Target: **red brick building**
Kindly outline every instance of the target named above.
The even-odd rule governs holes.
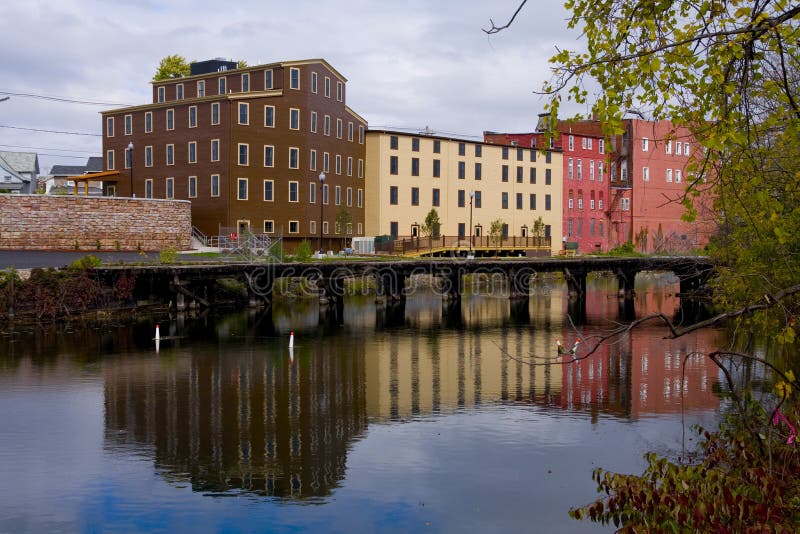
[[[326,248],[338,248],[346,237],[363,235],[364,211],[365,120],[346,105],[346,79],[322,58],[254,66],[237,69],[235,63],[215,60],[192,64],[192,75],[153,82],[153,103],[102,112],[104,170],[120,170],[122,174],[116,185],[106,184],[104,194],[153,198],[187,199],[192,202],[192,223],[208,236],[230,231],[282,236],[290,249],[303,239],[309,239],[314,247],[323,233]],[[336,223],[338,213],[348,211],[351,222],[343,226]]]

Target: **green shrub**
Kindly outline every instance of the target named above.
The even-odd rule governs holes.
[[[159,259],[162,264],[172,264],[177,263],[178,254],[176,250],[172,248],[167,248],[159,252]]]
[[[295,251],[295,259],[301,262],[305,262],[310,260],[312,255],[311,246],[308,240],[303,239],[300,243]]]

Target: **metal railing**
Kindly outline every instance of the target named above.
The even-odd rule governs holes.
[[[483,251],[499,251],[517,249],[549,250],[551,246],[551,236],[507,236],[503,237],[483,236],[446,236],[432,237],[420,236],[418,237],[401,237],[395,238],[391,247],[392,251],[399,254],[428,253],[445,250],[460,251],[478,250]]]

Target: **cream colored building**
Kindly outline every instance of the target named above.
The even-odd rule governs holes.
[[[376,130],[367,132],[365,224],[365,235],[392,235],[396,237],[412,237],[420,234],[427,215],[432,208],[436,209],[441,223],[440,234],[446,236],[488,236],[492,222],[499,219],[505,224],[508,237],[525,237],[531,234],[534,221],[541,216],[551,240],[553,254],[561,250],[562,226],[562,153],[554,150],[545,151],[514,146],[506,146],[428,135]],[[472,211],[472,229],[468,230],[470,223],[470,211]]]

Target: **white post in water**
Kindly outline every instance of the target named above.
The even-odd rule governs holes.
[[[293,348],[294,344],[294,335],[293,330],[291,333],[290,331],[289,348]]]
[[[160,340],[160,333],[159,324],[156,324],[155,331],[155,340],[158,341]]]

